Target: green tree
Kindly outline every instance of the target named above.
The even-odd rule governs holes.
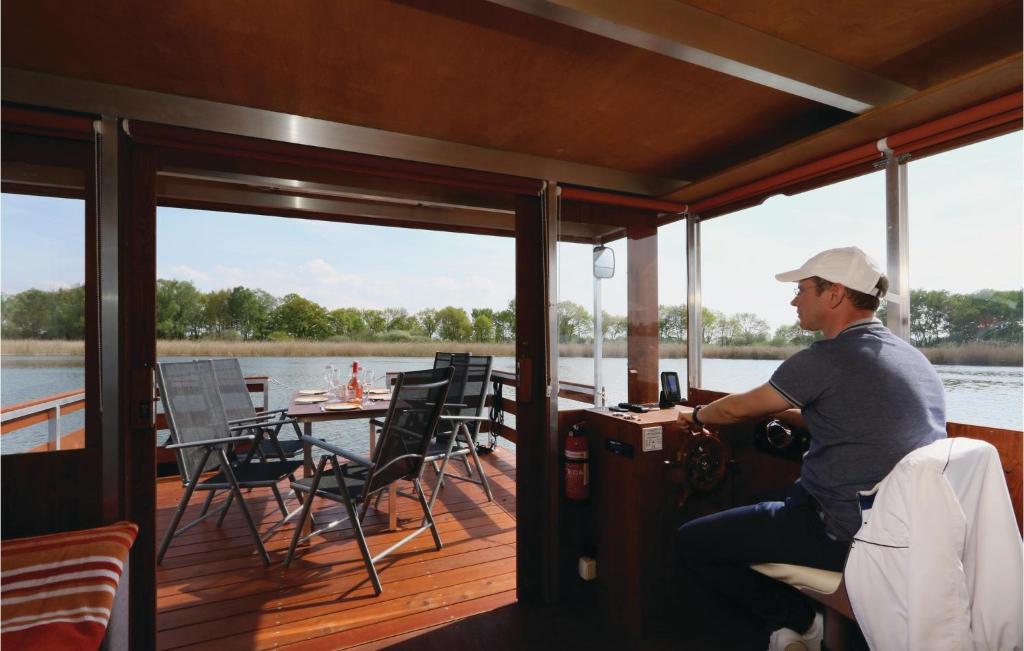
[[[367,332],[367,327],[362,315],[362,311],[356,308],[340,308],[330,312],[329,317],[333,334],[349,338],[359,338]]]
[[[7,298],[3,303],[3,335],[14,338],[39,338],[48,339],[53,338],[53,327],[56,308],[53,294],[33,288],[21,292]]]
[[[493,319],[495,330],[495,339],[500,342],[509,342],[514,341],[516,330],[516,322],[515,299],[509,301],[507,308],[495,313]]]
[[[679,305],[659,305],[659,335],[661,340],[668,341],[676,341],[681,342],[686,340],[687,326],[687,309],[685,304]]]
[[[719,320],[725,318],[722,313],[713,310],[703,305],[701,309],[702,333],[702,339],[703,343],[708,344],[714,343]]]
[[[385,331],[409,331],[415,328],[417,324],[415,318],[410,316],[407,310],[403,308],[386,308],[380,311],[385,321]]]
[[[232,289],[227,301],[227,309],[234,328],[244,340],[256,339],[267,330],[267,323],[272,310],[273,301],[268,302],[255,291],[239,286]]]
[[[432,308],[426,308],[416,313],[415,318],[417,325],[417,329],[429,338],[434,338],[438,331],[439,325],[437,314],[437,310]]]
[[[735,345],[750,345],[766,343],[770,332],[770,328],[767,322],[753,314],[753,313],[737,313],[733,318],[735,322]]]
[[[582,305],[569,301],[562,301],[557,304],[557,310],[559,341],[564,342],[582,341],[591,338],[593,331],[593,318]]]
[[[367,331],[370,335],[380,335],[387,331],[387,320],[382,311],[373,309],[367,309],[360,312]]]
[[[800,326],[798,322],[788,325],[782,325],[777,328],[771,341],[772,345],[795,345],[806,346],[813,342],[822,338],[821,332],[803,330]]]
[[[203,312],[202,295],[191,281],[157,279],[156,305],[157,337],[167,339],[182,339],[188,337],[198,337],[203,327]]]
[[[282,332],[292,337],[307,339],[323,339],[329,336],[332,332],[330,319],[325,308],[296,294],[292,293],[285,296],[280,304],[274,311],[271,317],[272,327],[274,331]]]
[[[612,315],[602,310],[602,328],[606,339],[613,340],[620,340],[626,338],[628,331],[628,321],[627,317],[618,315]]]
[[[914,344],[920,346],[933,346],[949,335],[950,319],[950,293],[944,290],[911,290],[911,317],[910,322],[911,338]]]
[[[236,328],[229,306],[232,291],[225,289],[210,292],[204,295],[202,300],[203,308],[203,320],[206,333],[219,333]]]
[[[473,325],[465,311],[463,309],[452,306],[448,306],[437,311],[438,327],[439,338],[445,341],[466,341],[472,336],[473,330]]]
[[[492,318],[485,313],[474,314],[473,323],[473,340],[477,342],[489,342],[494,340],[494,323]],[[472,311],[476,313],[477,309]]]
[[[714,334],[714,341],[719,345],[726,346],[735,345],[738,337],[738,324],[735,317],[717,313],[713,330]]]
[[[71,340],[83,339],[85,334],[85,290],[83,285],[77,285],[69,288],[63,288],[56,290],[54,298],[55,318],[53,325],[53,336],[60,339]]]

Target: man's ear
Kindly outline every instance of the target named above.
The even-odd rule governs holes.
[[[831,293],[829,299],[829,307],[836,308],[841,305],[846,296],[846,290],[845,286],[837,283],[835,283],[828,288]]]

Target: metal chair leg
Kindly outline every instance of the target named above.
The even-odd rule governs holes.
[[[233,492],[229,491],[229,492],[224,505],[221,510],[220,515],[217,521],[217,525],[219,528],[222,524],[230,507],[233,502],[235,496]]]
[[[472,456],[475,465],[480,475],[480,480],[489,501],[494,501],[493,495],[490,486],[476,450],[476,447],[469,433],[468,428],[464,428],[465,436],[469,451]]]
[[[438,472],[438,479],[428,503],[428,508],[431,512],[444,482],[445,471],[450,459],[451,454],[455,441],[455,436],[453,435],[449,440],[448,446],[439,471]]]
[[[355,508],[344,484],[341,488],[343,500],[351,522],[369,577],[373,585],[376,594],[380,595],[383,590],[367,544],[365,538],[360,519],[355,517]],[[365,507],[363,511],[365,515]]]
[[[299,520],[296,524],[286,557],[284,564],[287,569],[294,557],[294,553],[300,539],[302,530],[306,520],[309,516],[312,504],[315,494],[318,489],[320,481],[327,458],[322,457],[317,467],[309,493],[303,503],[301,514]]]
[[[442,549],[443,545],[429,506],[426,499],[419,479],[414,479],[413,482],[415,488],[421,505],[424,511],[424,521],[428,523],[437,549]]]
[[[270,566],[270,558],[263,544],[255,523],[244,501],[241,490],[231,469],[230,461],[225,450],[221,449],[220,454],[223,465],[222,469],[228,481],[231,485],[231,489],[239,501],[239,507],[254,539],[257,549],[265,565]]]
[[[283,516],[287,516],[288,512],[280,492],[276,484],[272,484],[271,487],[273,493],[279,508]]]
[[[193,480],[187,486],[176,511],[162,540],[157,556],[157,565],[161,563],[168,547],[175,533],[189,501],[196,488],[198,475],[200,474],[198,470],[206,467],[207,460],[212,452],[212,448],[206,448],[204,455],[196,467],[197,472],[193,473]]]
[[[200,516],[204,516],[206,515],[215,495],[217,491],[215,489],[209,491],[205,500],[201,511]]]

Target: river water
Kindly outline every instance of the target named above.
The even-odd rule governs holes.
[[[1024,370],[1020,367],[949,366],[938,365],[936,369],[946,389],[948,420],[958,422],[1021,430],[1024,410]],[[0,404],[6,405],[83,387],[84,371],[79,358],[5,356],[0,367]],[[271,377],[270,408],[286,407],[293,388],[322,388],[325,367],[330,363],[348,369],[352,359],[301,357],[239,358],[246,375],[267,375]],[[731,392],[746,390],[765,382],[782,361],[761,360],[706,359],[703,366],[703,388]],[[314,433],[359,452],[366,452],[366,424],[356,421],[318,424]],[[615,403],[626,400],[626,359],[616,358],[603,360],[602,371],[608,402]],[[45,441],[47,425],[41,424],[6,435],[0,442],[0,453],[10,453],[24,451]],[[359,360],[381,378],[386,371],[399,371],[426,368],[432,364],[432,358],[376,357]],[[593,358],[561,358],[558,372],[562,380],[593,384]],[[662,359],[661,371],[676,371],[685,385],[686,359]],[[83,414],[77,411],[61,420],[61,430],[67,432],[82,426]],[[498,357],[493,364],[495,369],[513,370],[515,361],[510,357]],[[581,407],[580,403],[564,400],[563,408]],[[507,415],[507,424],[514,425],[513,418]]]

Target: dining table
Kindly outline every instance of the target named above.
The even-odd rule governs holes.
[[[292,395],[287,412],[287,417],[292,418],[303,425],[303,435],[313,437],[313,424],[325,422],[365,419],[369,421],[368,427],[369,455],[372,459],[376,443],[376,427],[372,419],[382,419],[387,413],[391,397],[389,390],[381,388],[371,388],[366,390],[370,400],[366,401],[347,401],[341,400],[328,393],[315,390],[300,390]],[[396,483],[392,483],[388,491],[388,529],[393,530],[398,528],[397,489]],[[306,443],[303,447],[303,465],[305,478],[314,475],[314,464],[310,445]],[[308,534],[310,525],[308,520],[303,523],[304,535]]]

